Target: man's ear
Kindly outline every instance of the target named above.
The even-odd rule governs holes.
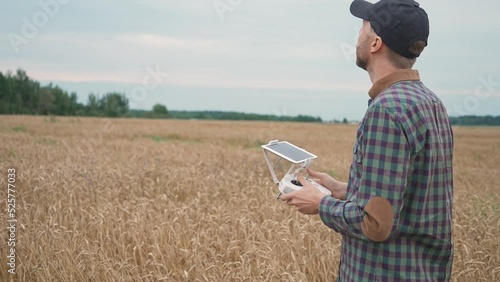
[[[379,52],[381,49],[383,44],[382,39],[378,36],[376,36],[372,42],[371,46],[370,51],[372,54]]]

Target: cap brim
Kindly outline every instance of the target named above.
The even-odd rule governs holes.
[[[368,16],[368,12],[374,4],[371,3],[363,0],[355,0],[351,3],[350,10],[351,14],[355,16],[364,20],[369,20]]]

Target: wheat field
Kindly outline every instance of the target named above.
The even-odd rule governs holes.
[[[310,124],[263,122],[194,121],[11,116],[0,116],[0,181],[2,205],[7,206],[7,169],[16,169],[16,254],[15,273],[10,275],[7,256],[9,252],[7,210],[3,208],[0,217],[2,223],[0,281],[335,281],[339,262],[340,236],[326,227],[317,216],[304,216],[276,199],[277,193],[259,146],[272,139],[287,140],[304,148],[319,156],[313,165],[314,169],[327,172],[346,182],[357,125]],[[454,219],[453,235],[455,247],[452,281],[500,281],[500,168],[500,128],[475,128],[455,127],[455,178]]]

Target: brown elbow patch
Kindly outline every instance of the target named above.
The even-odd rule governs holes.
[[[393,212],[392,207],[390,203],[387,199],[380,197],[371,198],[365,208],[366,214],[362,223],[361,228],[364,235],[371,240],[377,242],[381,242],[386,240],[389,236],[391,232],[393,225]]]

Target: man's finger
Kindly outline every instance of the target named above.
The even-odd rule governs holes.
[[[313,177],[318,178],[320,177],[320,173],[312,170],[309,168],[306,169],[306,170],[309,175],[309,176]]]
[[[298,174],[297,176],[297,180],[302,184],[303,187],[306,183],[307,182],[308,182],[302,174]]]
[[[324,186],[322,179],[318,178],[315,178],[311,180],[313,180],[313,181],[319,184]]]
[[[292,196],[293,193],[288,193],[290,194],[282,194],[280,198],[280,200],[285,201],[291,200],[293,198],[293,194]]]

